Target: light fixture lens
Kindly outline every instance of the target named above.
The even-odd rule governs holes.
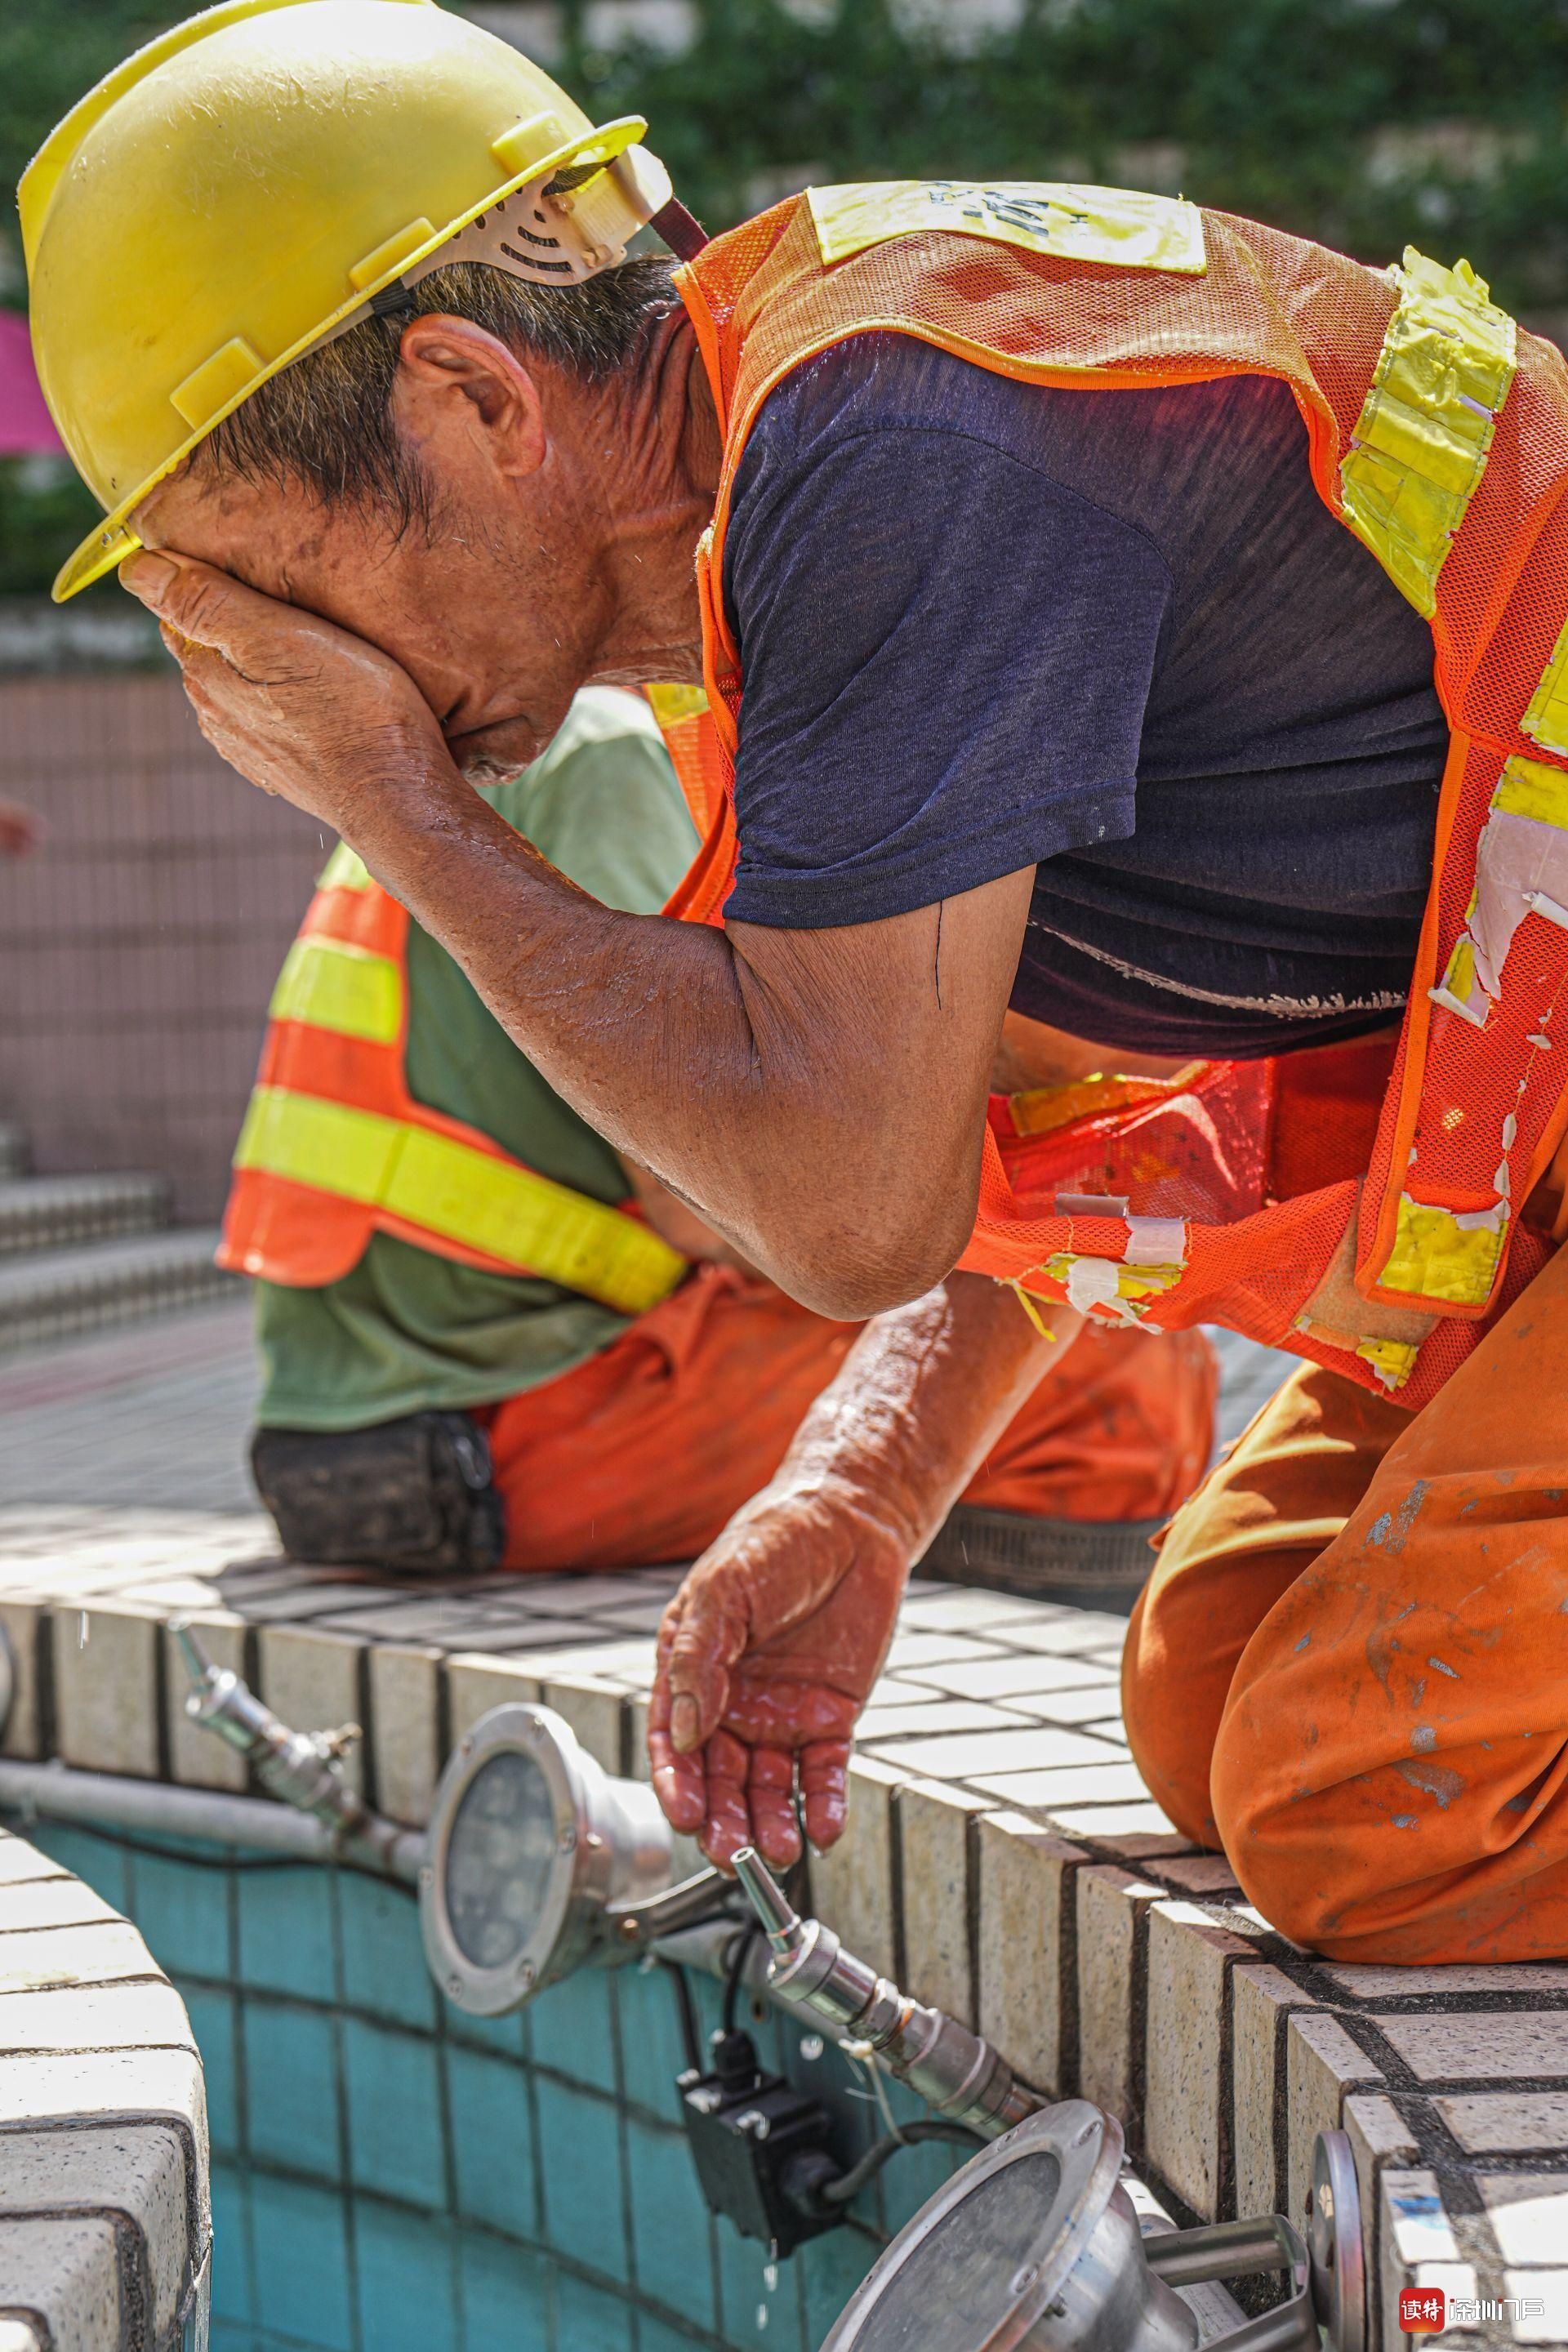
[[[899,2267],[855,2338],[855,2352],[921,2352],[928,2346],[976,2347],[989,2343],[1035,2275],[1020,2283],[1018,2273],[1040,2242],[1042,2222],[1057,2198],[1061,2178],[1061,2164],[1049,2149],[1020,2157],[982,2180],[956,2209],[948,2226],[928,2235]]]
[[[500,1748],[480,1765],[458,1805],[446,1851],[446,1903],[452,1936],[465,1960],[486,1971],[505,1967],[520,1957],[542,1913],[559,1857],[554,1801],[545,1775],[531,1755],[513,1748]]]

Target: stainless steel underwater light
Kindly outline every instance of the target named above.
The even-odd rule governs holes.
[[[563,1718],[544,1706],[510,1703],[489,1711],[458,1744],[437,1788],[418,1879],[425,1949],[432,1973],[456,2005],[474,2014],[492,2015],[515,2008],[584,1963],[633,1956],[654,1937],[714,1915],[729,1899],[727,1882],[710,1870],[672,1887],[672,1835],[649,1786],[609,1775],[582,1748]]]
[[[1038,2112],[973,2159],[928,2202],[874,2264],[822,2347],[826,2352],[1196,2352],[1201,2332],[1197,2312],[1175,2289],[1275,2270],[1289,2274],[1287,2300],[1205,2343],[1209,2352],[1320,2352],[1319,2321],[1307,2250],[1293,2227],[1278,2215],[1145,2238],[1122,2181],[1122,2134],[1116,2121],[1086,2101],[1073,2099]]]

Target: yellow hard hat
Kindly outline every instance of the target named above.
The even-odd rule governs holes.
[[[636,116],[596,126],[551,79],[509,45],[426,0],[226,0],[142,48],[88,94],[56,130],[23,176],[19,195],[37,373],[61,437],[108,517],[63,567],[53,591],[60,602],[115,566],[138,543],[125,519],[150,489],[257,387],[358,314],[384,289],[456,257],[439,248],[520,190],[549,202],[530,216],[547,229],[531,270],[548,282],[579,278],[621,257],[626,237],[668,198],[669,182],[653,158],[636,152],[647,125]]]

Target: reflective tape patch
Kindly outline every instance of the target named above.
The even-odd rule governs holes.
[[[258,1086],[253,1094],[235,1157],[236,1168],[253,1170],[346,1199],[491,1257],[522,1274],[547,1279],[631,1316],[646,1312],[672,1292],[686,1271],[686,1260],[642,1223],[531,1171],[420,1126],[287,1089]]]
[[[288,953],[269,1003],[269,1016],[384,1045],[395,1045],[402,1034],[405,981],[398,962],[345,942],[311,935],[295,940]]]
[[[1390,1391],[1396,1391],[1405,1383],[1415,1368],[1419,1349],[1415,1345],[1382,1339],[1366,1339],[1358,1341],[1355,1355],[1369,1363],[1382,1384]]]
[[[1505,1203],[1499,1202],[1490,1211],[1455,1213],[1443,1207],[1416,1202],[1405,1193],[1400,1199],[1394,1248],[1376,1278],[1382,1287],[1440,1304],[1482,1306],[1490,1296],[1509,1221]]]
[[[1406,247],[1403,268],[1395,273],[1400,296],[1340,476],[1344,517],[1414,606],[1429,619],[1435,611],[1436,580],[1485,467],[1500,412],[1515,370],[1516,330],[1512,318],[1490,302],[1488,286],[1462,261],[1450,270]]]
[[[1568,754],[1568,621],[1563,624],[1544,672],[1520,722],[1521,731],[1548,751]]]
[[[1477,1026],[1484,1026],[1489,1007],[1501,994],[1503,972],[1519,927],[1530,913],[1563,928],[1568,921],[1568,772],[1516,755],[1506,761],[1498,779],[1478,845],[1476,878],[1464,926],[1452,950],[1440,984],[1429,992],[1433,999]]]
[[[1206,268],[1203,225],[1198,207],[1182,199],[1072,184],[910,180],[811,188],[806,193],[822,261],[828,267],[895,237],[934,231],[970,236],[1066,260],[1200,276]]]
[[[656,722],[661,730],[689,719],[700,717],[708,711],[710,705],[705,689],[696,686],[676,683],[653,683],[646,686],[643,690]]]
[[[1513,814],[1563,830],[1568,830],[1568,772],[1515,755],[1506,761],[1492,796],[1491,809]]]

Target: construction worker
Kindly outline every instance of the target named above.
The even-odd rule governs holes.
[[[800,1308],[634,1163],[622,1161],[532,1070],[455,963],[341,845],[331,858],[276,988],[260,1073],[238,1146],[219,1260],[255,1279],[263,1383],[251,1467],[292,1557],[424,1572],[615,1567],[694,1557],[774,1475],[799,1423],[852,1352],[857,1328]],[[1195,1485],[1212,1453],[1215,1368],[1202,1335],[1087,1334],[1069,1368],[1048,1372],[981,1467],[956,1529],[977,1573],[992,1559],[1020,1580],[1112,1606],[1129,1603],[1148,1572],[1148,1534]],[[656,912],[688,869],[699,843],[648,701],[616,689],[585,689],[547,750],[521,776],[486,793],[490,806],[583,889],[628,912]],[[1048,1045],[1016,1024],[1008,1073],[1037,1081]],[[679,740],[680,698],[654,694]],[[1036,1108],[1059,1096],[1030,1087]]]
[[[1411,254],[1389,272],[1180,201],[1115,191],[919,181],[811,190],[706,245],[629,120],[596,126],[514,57],[433,7],[370,0],[241,1],[163,37],[82,101],[21,187],[39,374],[63,438],[107,510],[58,593],[115,566],[163,625],[207,735],[244,774],[329,821],[463,966],[551,1085],[800,1300],[843,1318],[925,1301],[758,1523],[753,1553],[698,1569],[671,1613],[650,1738],[666,1810],[722,1853],[740,1826],[786,1856],[794,1780],[813,1837],[834,1832],[858,1668],[837,1664],[852,1633],[874,1651],[891,1580],[864,1584],[861,1494],[926,1527],[1085,1318],[1176,1328],[1214,1318],[1307,1360],[1233,1461],[1179,1518],[1128,1653],[1133,1750],[1182,1826],[1224,1846],[1251,1897],[1285,1932],[1345,1958],[1495,1959],[1568,1951],[1568,1799],[1563,1797],[1568,1284],[1552,1167],[1568,1117],[1558,998],[1568,978],[1568,381],[1557,352],[1515,328],[1472,271]],[[468,789],[535,751],[585,679],[702,678],[725,789],[671,922],[585,902]],[[1029,1133],[987,1092],[1007,1005],[1082,1037],[1195,1060],[1181,1077],[1089,1090],[1079,1115]],[[618,257],[646,222],[682,257],[679,274]],[[941,1395],[941,1447],[902,1448],[908,1410]]]

